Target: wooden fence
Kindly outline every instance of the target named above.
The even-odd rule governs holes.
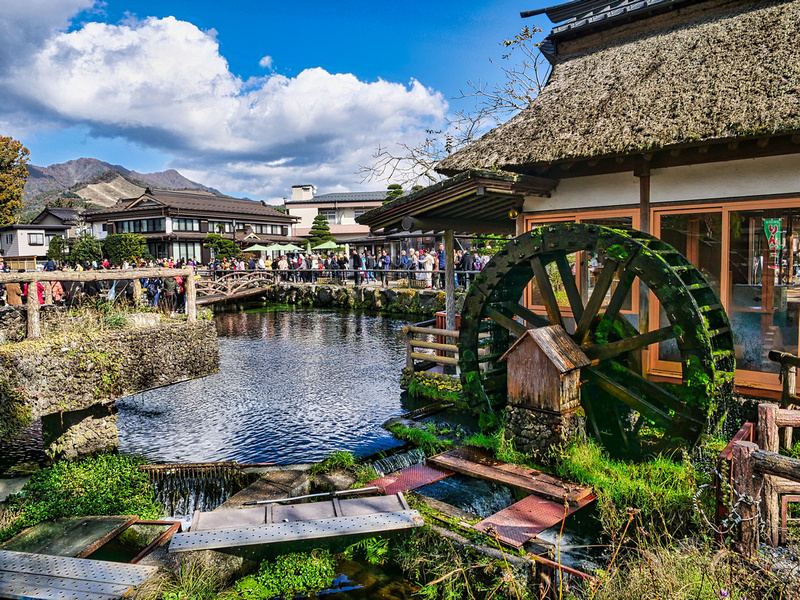
[[[118,280],[133,280],[135,302],[140,302],[142,294],[141,279],[176,277],[183,276],[186,299],[186,313],[188,322],[195,322],[197,313],[197,301],[193,266],[188,266],[181,269],[156,268],[117,270],[63,271],[12,273],[0,274],[0,284],[13,283],[28,284],[42,282],[45,289],[45,303],[52,303],[52,291],[51,282],[84,282]],[[27,338],[38,338],[41,334],[38,294],[33,288],[27,295]]]
[[[425,368],[427,364],[433,363],[458,368],[458,346],[454,343],[444,343],[439,339],[451,339],[455,341],[459,338],[459,331],[435,328],[436,319],[430,320],[402,327],[402,331],[406,336],[406,367],[413,372]],[[417,339],[421,336],[432,336],[436,336],[437,341]],[[429,353],[417,352],[418,349],[433,349],[435,353]]]

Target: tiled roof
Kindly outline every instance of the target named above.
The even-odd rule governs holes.
[[[39,223],[44,217],[47,212],[64,222],[73,222],[78,215],[78,211],[73,208],[45,207],[39,215],[33,219],[32,223]]]
[[[279,211],[263,202],[242,199],[218,197],[208,193],[149,190],[139,198],[122,200],[116,206],[94,211],[87,211],[85,214],[88,220],[95,220],[99,217],[107,217],[147,211],[152,211],[155,206],[151,203],[142,206],[136,205],[142,199],[150,198],[169,209],[170,214],[179,213],[186,216],[203,215],[211,216],[222,215],[231,215],[238,219],[257,218],[277,221],[292,222],[298,219]]]
[[[383,201],[387,196],[387,191],[373,191],[369,192],[351,192],[323,194],[309,199],[295,201],[291,200],[287,200],[286,204],[313,203],[335,202],[344,203],[369,202],[376,201]]]
[[[553,28],[551,36],[556,37],[567,32],[573,32],[584,29],[592,29],[598,27],[609,26],[618,21],[626,21],[657,11],[669,9],[676,5],[688,4],[699,0],[575,0],[540,10],[522,13],[526,16],[545,13],[553,23],[559,23],[566,22]]]

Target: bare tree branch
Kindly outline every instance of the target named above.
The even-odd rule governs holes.
[[[501,59],[510,63],[498,65],[503,73],[503,81],[491,86],[480,81],[468,81],[469,90],[452,99],[459,100],[475,98],[475,107],[470,111],[459,111],[446,119],[445,126],[442,130],[427,130],[425,139],[418,144],[396,143],[393,150],[380,145],[373,154],[374,163],[358,167],[362,182],[375,180],[399,183],[405,188],[420,184],[433,184],[442,178],[434,169],[437,163],[454,152],[468,145],[492,128],[504,122],[522,110],[527,108],[543,87],[549,74],[549,64],[539,50],[539,43],[534,41],[541,30],[525,26],[515,37],[499,43],[508,50]]]

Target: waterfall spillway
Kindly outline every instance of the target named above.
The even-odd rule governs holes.
[[[414,449],[407,452],[399,453],[374,461],[373,466],[378,474],[383,477],[385,474],[398,471],[424,461],[425,455],[423,451],[418,449]]]
[[[243,476],[239,469],[226,464],[218,465],[167,465],[148,469],[156,499],[163,507],[165,516],[185,519],[191,517],[195,510],[208,511],[213,510],[223,503],[234,493],[242,488]]]

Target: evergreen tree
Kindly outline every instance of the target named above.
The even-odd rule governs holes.
[[[135,233],[124,233],[108,235],[104,241],[103,248],[106,256],[113,265],[122,265],[125,261],[134,262],[145,255],[147,251],[146,240],[142,235]]]
[[[22,200],[23,192],[28,176],[27,164],[29,159],[29,151],[20,142],[8,137],[0,136],[0,226],[16,223],[22,207]]]
[[[391,184],[387,186],[387,192],[386,197],[383,202],[383,205],[399,197],[402,197],[404,194],[401,184]]]
[[[241,256],[241,251],[235,247],[233,241],[215,233],[209,233],[203,240],[203,247],[211,249],[214,258],[219,259]]]
[[[48,259],[59,262],[64,262],[67,260],[69,253],[69,247],[67,241],[61,236],[53,236],[50,241],[46,255]]]
[[[312,247],[316,246],[328,241],[338,242],[335,237],[331,234],[327,216],[320,213],[315,217],[308,235]]]
[[[79,263],[96,261],[99,263],[102,259],[102,248],[100,242],[95,236],[87,232],[83,232],[77,239],[70,253],[69,258],[72,263]]]

